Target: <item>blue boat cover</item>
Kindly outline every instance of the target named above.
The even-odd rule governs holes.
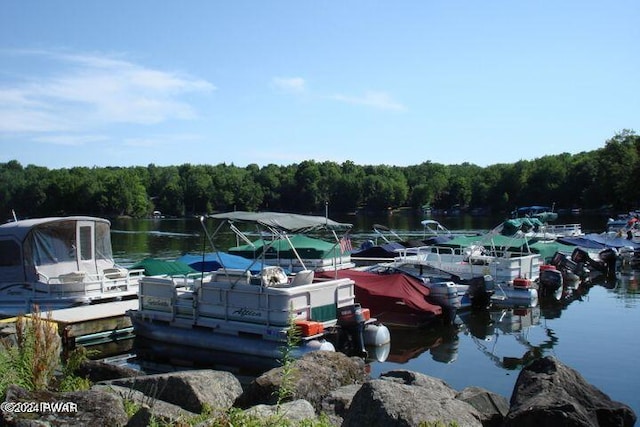
[[[188,265],[195,270],[208,272],[217,270],[223,267],[230,269],[249,270],[252,274],[256,274],[261,271],[263,266],[261,262],[256,262],[240,256],[218,251],[204,254],[186,254],[175,260]]]
[[[557,240],[562,243],[578,246],[585,248],[601,249],[608,248],[614,248],[631,247],[635,249],[640,248],[640,243],[623,238],[617,237],[611,237],[596,233],[592,233],[579,237],[566,237],[558,238]]]
[[[376,245],[364,248],[355,252],[350,253],[352,257],[377,258],[391,258],[399,256],[398,251],[405,249],[405,246],[399,243],[395,242],[392,242],[381,245]]]

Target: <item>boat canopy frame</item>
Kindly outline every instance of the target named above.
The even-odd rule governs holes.
[[[199,217],[207,239],[219,258],[221,258],[216,248],[213,238],[225,224],[242,240],[254,247],[253,243],[234,223],[245,223],[255,225],[260,233],[260,226],[267,230],[274,238],[266,244],[262,251],[263,265],[265,252],[279,240],[286,240],[303,269],[307,269],[297,250],[290,239],[290,234],[301,234],[322,231],[331,231],[336,241],[334,247],[341,243],[335,231],[342,231],[346,233],[354,226],[348,223],[342,223],[332,220],[327,217],[277,212],[260,212],[235,211],[225,213],[211,214],[206,217],[221,221],[212,236],[210,235],[204,222],[205,216]],[[250,270],[252,266],[258,262],[260,258],[255,258],[245,271],[245,273]],[[219,260],[225,275],[229,276],[228,272],[221,259]],[[241,277],[237,277],[233,285],[239,281]]]

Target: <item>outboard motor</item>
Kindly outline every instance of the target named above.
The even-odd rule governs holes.
[[[606,248],[599,252],[598,255],[599,260],[606,266],[606,273],[608,277],[615,275],[617,265],[619,258],[619,254],[616,248]]]
[[[361,306],[356,303],[356,304],[340,308],[338,315],[338,323],[347,333],[351,340],[351,344],[354,348],[353,349],[360,357],[367,358],[368,353],[365,347],[364,339],[365,319]]]
[[[589,271],[585,267],[584,261],[577,262],[569,258],[564,254],[560,252],[556,252],[550,263],[552,265],[562,272],[567,273],[571,273],[577,275],[580,279],[584,279],[588,277]],[[583,258],[583,253],[576,256],[579,260]],[[584,254],[584,256],[588,257],[587,253],[581,250]]]
[[[545,264],[540,267],[539,284],[541,285],[539,290],[542,296],[547,297],[554,296],[559,298],[563,285],[563,273],[552,264]]]
[[[599,260],[595,260],[590,257],[587,252],[579,248],[575,248],[571,256],[572,260],[577,263],[586,265],[590,268],[606,275],[609,276],[615,273],[615,269],[617,261],[618,255],[616,250],[612,248],[607,248],[601,251],[598,255]]]
[[[495,292],[495,282],[492,275],[485,275],[471,278],[468,282],[469,286],[468,292],[471,302],[473,308],[486,308],[490,305],[492,296]]]

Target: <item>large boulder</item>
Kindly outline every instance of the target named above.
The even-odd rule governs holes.
[[[536,427],[543,425],[586,426],[634,426],[636,419],[636,415],[631,408],[622,403],[611,400],[607,395],[589,383],[575,370],[548,356],[534,361],[520,372],[511,397],[511,408],[505,420],[505,426]]]
[[[508,413],[510,408],[509,401],[505,397],[479,387],[467,387],[456,395],[456,399],[462,400],[475,408],[481,415],[482,424],[486,427],[498,427],[502,425],[504,418]]]
[[[366,382],[354,396],[349,409],[342,424],[343,427],[358,426],[386,426],[390,425],[417,426],[427,423],[442,423],[446,425],[455,423],[466,426],[482,426],[481,417],[477,410],[467,403],[455,398],[457,392],[442,381],[425,375],[408,371],[393,371],[384,375],[379,379]]]
[[[207,408],[216,411],[224,411],[233,406],[236,400],[242,393],[242,388],[238,379],[229,372],[211,370],[205,369],[167,373],[130,378],[123,378],[105,382],[103,384],[119,386],[140,391],[153,400],[161,400],[178,406],[188,411],[199,414]]]
[[[320,411],[322,404],[322,399],[335,389],[346,385],[363,383],[368,377],[361,358],[347,356],[341,352],[315,351],[306,354],[299,359],[294,361],[288,374],[282,367],[274,368],[255,379],[247,386],[243,395],[239,400],[239,406],[248,407],[260,404],[272,405],[277,403],[280,387],[287,387],[289,393],[288,400],[294,400],[303,399],[312,404],[316,411]]]
[[[9,385],[6,392],[5,404],[0,412],[0,425],[9,426],[125,426],[128,420],[122,400],[113,394],[97,390],[56,393],[44,391],[30,392],[16,385]],[[16,407],[6,403],[22,405]]]

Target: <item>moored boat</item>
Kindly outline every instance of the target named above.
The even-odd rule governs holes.
[[[117,265],[113,259],[109,220],[87,216],[70,216],[20,220],[0,225],[0,316],[13,316],[30,312],[36,303],[42,311],[137,297],[139,280],[142,276],[142,270],[130,270]]]
[[[424,264],[417,264],[398,262],[389,262],[361,268],[365,271],[369,271],[381,273],[397,272],[406,274],[416,278],[430,290],[429,299],[455,315],[457,311],[472,308],[486,308],[490,303],[490,299],[494,292],[494,279],[489,275],[473,277],[469,279],[463,279],[449,272]]]
[[[383,273],[349,269],[324,274],[324,277],[331,277],[348,278],[354,281],[355,287],[355,300],[370,309],[372,315],[379,319],[386,325],[393,327],[423,327],[435,321],[448,320],[448,316],[444,316],[445,312],[442,307],[429,299],[431,292],[420,280],[399,272],[389,272]]]
[[[539,274],[539,268],[542,263],[542,258],[539,254],[530,252],[517,252],[509,250],[496,244],[497,240],[503,240],[504,236],[494,236],[488,245],[474,244],[472,238],[464,237],[457,237],[446,244],[402,249],[396,258],[395,262],[427,265],[456,275],[464,279],[488,275],[492,276],[496,282],[509,282],[519,277],[525,277],[535,281]]]
[[[216,271],[188,277],[155,276],[142,278],[140,286],[139,308],[128,312],[138,336],[162,346],[169,344],[200,350],[218,351],[242,357],[258,357],[275,361],[282,357],[282,348],[287,345],[293,329],[299,337],[293,352],[295,358],[305,352],[319,350],[338,351],[363,356],[367,354],[367,348],[389,346],[390,336],[388,329],[355,301],[354,281],[348,278],[319,278],[315,271],[305,268],[289,275],[281,266],[265,265],[263,257],[263,268],[254,274],[248,269],[232,269],[224,266]],[[276,213],[231,212],[210,217],[233,225],[247,223],[266,229],[278,239],[288,240],[290,234],[326,229],[334,231],[350,228],[350,224],[338,223],[323,217]],[[266,254],[269,249],[268,243],[262,252]]]

